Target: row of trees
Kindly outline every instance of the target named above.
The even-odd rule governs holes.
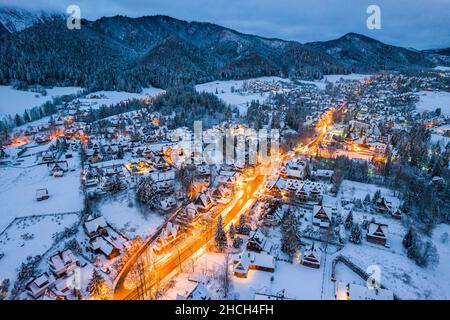
[[[414,260],[417,265],[422,267],[433,266],[437,265],[439,262],[439,256],[436,248],[434,244],[429,240],[422,240],[418,235],[414,229],[410,227],[403,240],[403,245],[407,251],[407,255],[410,259]]]
[[[128,112],[139,110],[143,108],[148,107],[144,100],[135,98],[128,101],[122,101],[116,104],[111,106],[103,105],[98,108],[99,109],[94,109],[90,108],[87,113],[86,122],[91,123],[113,116]]]
[[[215,95],[211,93],[201,92],[197,92],[193,86],[188,85],[184,86],[174,87],[167,89],[166,94],[160,96],[154,103],[155,110],[163,114],[173,115],[167,124],[169,128],[175,128],[185,126],[192,128],[194,121],[202,121],[205,128],[223,121],[232,119],[234,114],[238,113],[236,109],[233,109],[222,101]]]

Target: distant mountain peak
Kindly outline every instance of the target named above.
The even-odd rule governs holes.
[[[377,40],[365,35],[353,32],[349,32],[337,40],[341,40],[340,39],[352,41],[353,40],[369,42],[378,42],[378,40]]]
[[[17,7],[11,6],[2,6],[0,9],[0,23],[9,33],[19,32],[25,29],[34,25],[34,24],[48,21],[64,17],[64,14],[52,11],[36,10],[28,10]]]

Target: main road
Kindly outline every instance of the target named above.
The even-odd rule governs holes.
[[[158,282],[166,277],[196,253],[210,241],[215,233],[216,223],[212,223],[202,230],[197,230],[191,235],[187,237],[179,244],[173,245],[168,252],[163,254],[154,262],[152,266],[146,266],[144,273],[148,287],[152,287]],[[219,214],[222,215],[224,227],[236,218],[241,211],[256,201],[255,192],[262,186],[265,181],[266,175],[258,173],[253,179],[242,182],[242,187],[235,197],[238,197],[222,210],[213,216],[213,221],[217,221]],[[114,290],[113,299],[120,300],[134,300],[139,298],[138,288],[128,289],[124,284],[127,276],[139,260],[141,256],[145,255],[150,246],[159,235],[162,228],[160,228],[158,233],[146,241],[143,245],[127,262],[117,277],[114,283]],[[305,153],[318,145],[324,138],[331,127],[332,119],[332,114],[336,110],[333,108],[324,113],[316,127],[318,134],[309,142],[294,149],[295,152],[282,155],[280,160],[285,161],[292,157],[297,153]],[[268,167],[264,167],[260,164],[259,172],[266,168],[269,173]],[[268,166],[273,165],[269,163]]]
[[[211,225],[202,230],[195,231],[194,234],[186,238],[182,243],[172,246],[169,252],[163,254],[154,264],[151,268],[151,276],[147,275],[150,287],[160,280],[165,278],[173,271],[189,258],[197,252],[210,241],[215,233],[216,224],[212,223]],[[222,216],[224,225],[229,224],[241,211],[246,205],[248,201],[255,200],[253,196],[255,192],[261,185],[264,180],[264,176],[259,175],[252,179],[243,183],[244,187],[240,193],[240,198],[233,204],[215,215],[216,219],[220,213]],[[119,275],[116,284],[114,294],[114,299],[122,299],[131,300],[138,299],[138,289],[128,290],[124,285],[125,279],[134,264],[129,264],[126,271]],[[135,264],[138,260],[139,256],[145,253],[148,248],[146,244],[145,248],[138,250],[140,254],[133,259]],[[147,244],[152,242],[148,240]]]

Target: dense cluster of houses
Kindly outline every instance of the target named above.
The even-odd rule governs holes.
[[[49,271],[44,272],[38,276],[33,278],[27,283],[26,288],[27,293],[34,299],[66,300],[75,298],[81,298],[79,285],[76,282],[80,281],[80,276],[77,272],[81,266],[80,262],[73,252],[69,249],[56,252],[55,254],[49,257],[48,262]]]

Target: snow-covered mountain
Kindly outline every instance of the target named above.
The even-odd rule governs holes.
[[[12,33],[21,31],[37,23],[39,23],[53,20],[57,18],[63,17],[63,14],[58,13],[54,12],[42,11],[32,11],[14,7],[0,7],[0,29],[5,29],[9,32]]]
[[[163,88],[181,84],[209,82],[215,80],[241,79],[265,76],[292,77],[311,80],[318,79],[327,74],[340,74],[354,72],[364,73],[382,70],[412,70],[450,65],[447,56],[389,45],[363,35],[350,33],[338,39],[324,42],[303,43],[261,37],[256,35],[246,34],[211,23],[186,21],[160,15],[135,18],[123,16],[103,17],[94,21],[82,20],[82,29],[76,32],[68,29],[61,13],[28,12],[20,9],[0,8],[0,35],[5,46],[0,46],[0,85],[13,83],[81,86],[96,90],[113,90],[138,91],[143,87],[150,85]]]
[[[427,53],[418,50],[390,45],[360,34],[353,33],[349,33],[335,40],[320,42],[314,42],[306,44],[330,55],[338,61],[352,68],[353,71],[360,72],[370,72],[382,69],[406,69],[415,68],[432,67],[433,63]]]

